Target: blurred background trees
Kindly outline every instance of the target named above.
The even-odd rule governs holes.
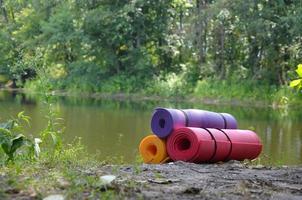
[[[277,87],[281,85],[288,84],[296,66],[301,62],[302,55],[302,0],[277,0],[273,1],[263,0],[115,0],[68,0],[64,1],[54,0],[0,0],[0,84],[12,79],[14,84],[22,87],[26,83],[29,87],[38,86],[41,79],[48,82],[50,88],[94,92],[134,92],[145,90],[156,93],[156,87],[160,88],[167,84],[180,90],[194,88],[197,83],[205,79],[243,83],[250,82],[257,85],[265,84]]]

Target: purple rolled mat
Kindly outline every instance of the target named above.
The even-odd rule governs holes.
[[[223,117],[226,122],[225,124],[225,128],[223,129],[237,129],[237,121],[234,116],[230,115],[232,114],[224,113],[220,113]]]
[[[185,110],[178,109],[160,108],[156,108],[153,114],[151,121],[151,128],[154,134],[161,138],[165,138],[176,129],[183,127],[193,127],[208,128],[231,129],[237,129],[237,122],[235,118],[231,115],[227,113],[217,113],[209,111],[204,110],[192,109],[183,109]]]

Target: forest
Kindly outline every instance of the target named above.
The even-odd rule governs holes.
[[[0,199],[41,199],[46,200],[93,199],[302,199],[302,0],[0,0]]]
[[[302,2],[298,0],[186,0],[59,0],[0,0],[0,84],[37,90],[42,90],[40,85],[47,85],[47,89],[73,92],[140,93],[149,95],[180,96],[191,93],[203,96],[219,93],[227,93],[227,88],[234,87],[231,98],[250,94],[263,99],[265,95],[275,93],[289,84],[289,82],[297,77],[295,70],[302,58]]]

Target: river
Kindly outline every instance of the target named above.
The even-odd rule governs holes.
[[[258,133],[262,141],[264,147],[260,159],[257,160],[256,164],[273,165],[293,165],[302,164],[302,109],[274,109],[267,107],[258,108],[256,107],[205,105],[198,103],[192,103],[161,101],[144,101],[106,100],[86,98],[64,97],[54,97],[53,101],[53,106],[63,120],[64,125],[66,128],[63,136],[65,143],[71,143],[77,137],[81,137],[83,145],[87,147],[88,152],[92,154],[97,154],[98,159],[107,159],[122,160],[127,163],[132,163],[137,159],[139,142],[146,135],[151,134],[150,125],[150,119],[154,108],[159,107],[186,108],[191,108],[204,109],[219,112],[226,112],[230,113],[236,117],[238,121],[240,129],[251,129]],[[38,135],[41,130],[46,127],[46,119],[47,107],[39,97],[30,96],[20,93],[13,93],[5,91],[0,91],[0,121],[4,121],[12,116],[16,116],[18,112],[25,111],[25,114],[31,117],[31,127],[26,130],[27,134]]]

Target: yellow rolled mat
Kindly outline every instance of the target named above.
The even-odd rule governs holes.
[[[166,148],[166,141],[157,137],[156,135],[149,135],[142,139],[142,140],[139,146],[139,151],[143,159],[144,163],[157,164],[166,162],[169,159]]]

